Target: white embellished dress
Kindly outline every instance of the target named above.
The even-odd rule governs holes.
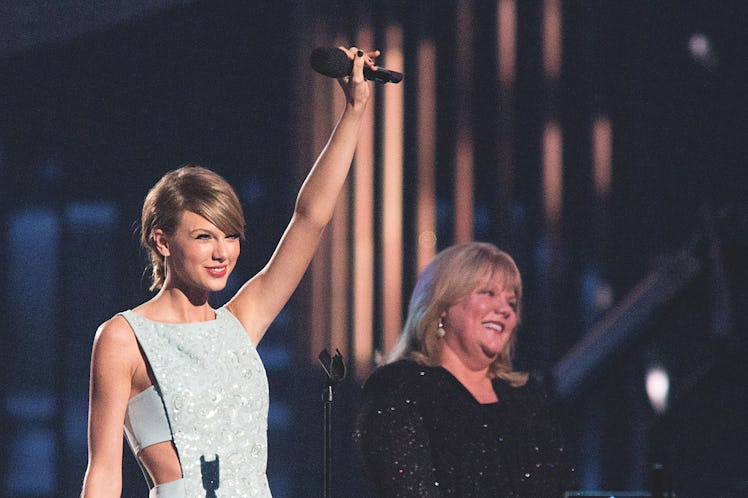
[[[155,385],[130,400],[125,421],[125,435],[136,457],[140,449],[157,442],[172,439],[178,454],[184,479],[154,487],[149,480],[150,498],[237,497],[271,497],[266,474],[267,448],[267,417],[269,398],[266,373],[258,353],[238,319],[224,307],[216,310],[216,320],[183,324],[154,322],[130,310],[121,314],[131,326],[156,380]]]

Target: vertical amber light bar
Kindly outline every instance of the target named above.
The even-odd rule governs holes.
[[[612,128],[610,120],[607,116],[597,116],[593,125],[592,138],[593,155],[594,187],[595,193],[598,199],[607,199],[611,187],[612,169]]]
[[[419,45],[417,54],[418,74],[417,86],[418,90],[417,113],[417,198],[416,202],[417,272],[421,271],[426,264],[432,259],[436,251],[437,244],[436,223],[436,177],[435,173],[436,141],[436,50],[432,40],[422,40]]]
[[[553,110],[558,107],[555,101],[546,102],[546,109],[549,114],[545,124],[543,135],[543,175],[544,205],[546,225],[552,232],[556,232],[561,216],[563,187],[562,178],[563,161],[562,156],[563,133],[556,114]],[[543,16],[543,57],[545,84],[547,89],[547,94],[555,98],[555,91],[557,87],[561,68],[561,51],[562,47],[561,32],[561,9],[560,0],[545,0]]]
[[[456,243],[470,241],[473,236],[473,211],[474,207],[473,178],[473,167],[474,157],[472,129],[472,108],[471,104],[473,63],[473,34],[472,0],[459,0],[457,4],[456,21],[457,38],[458,82],[457,136],[455,147],[454,194],[454,237]]]
[[[516,0],[499,0],[497,7],[497,23],[498,85],[499,93],[498,108],[499,130],[497,158],[498,176],[499,183],[497,189],[499,196],[498,205],[500,217],[505,218],[512,191],[514,180],[514,141],[515,119],[514,111],[516,66],[516,38],[517,10]]]
[[[561,9],[560,0],[544,0],[543,23],[543,52],[544,70],[546,79],[552,81],[557,82],[560,76],[561,66],[562,47],[561,42]]]
[[[543,175],[544,207],[546,223],[548,228],[554,231],[558,228],[562,206],[562,135],[561,130],[558,124],[555,120],[549,120],[545,126],[543,137]]]
[[[399,335],[401,327],[403,248],[402,231],[403,219],[403,116],[404,82],[399,84],[388,84],[383,89],[383,102],[382,204],[382,262],[382,295],[383,341],[386,351],[393,347]],[[398,26],[389,26],[386,31],[386,60],[389,67],[403,68],[402,37],[402,29]]]
[[[499,73],[499,79],[503,86],[513,86],[516,72],[516,9],[516,0],[499,0],[497,12],[497,24],[498,34],[497,39],[499,43],[498,49],[499,59],[498,63]]]
[[[353,182],[352,230],[353,244],[352,251],[353,262],[352,266],[353,298],[353,356],[356,375],[361,379],[366,377],[370,370],[373,352],[374,294],[374,124],[375,93],[373,94],[366,111],[366,115],[362,124],[353,166],[352,178]],[[356,42],[358,46],[367,49],[374,47],[373,34],[369,28],[364,28],[359,33]]]

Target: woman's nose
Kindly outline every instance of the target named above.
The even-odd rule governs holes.
[[[511,311],[511,305],[507,300],[502,298],[498,298],[495,309],[497,313],[503,317],[508,317]]]
[[[227,243],[219,239],[214,246],[213,255],[213,259],[221,261],[225,259],[227,254]]]

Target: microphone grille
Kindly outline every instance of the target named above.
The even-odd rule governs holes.
[[[334,78],[339,78],[348,75],[351,70],[352,62],[343,51],[337,48],[329,47],[318,47],[313,50],[310,57],[310,64],[315,71],[326,76]]]

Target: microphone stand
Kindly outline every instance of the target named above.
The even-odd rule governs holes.
[[[326,378],[325,389],[323,394],[324,408],[324,498],[331,498],[332,488],[332,419],[333,385],[343,380],[346,374],[346,370],[342,355],[337,348],[335,357],[331,357],[326,349],[319,353],[319,360],[323,368]]]

